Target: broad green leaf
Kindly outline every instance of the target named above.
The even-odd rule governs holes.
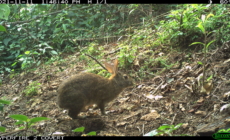
[[[95,133],[97,132],[93,131],[86,134],[89,136],[95,136],[97,134]]]
[[[200,61],[196,62],[201,65],[202,65],[204,64]]]
[[[8,117],[10,117],[16,120],[24,121],[28,122],[27,121],[29,118],[27,116],[23,115],[11,115]]]
[[[6,31],[6,28],[4,26],[0,25],[0,31]]]
[[[41,62],[41,60],[39,60],[37,64],[37,66],[39,66]]]
[[[10,9],[8,5],[6,4],[0,4],[0,19],[3,19],[8,20],[8,17],[10,13]]]
[[[3,104],[8,104],[8,105],[12,102],[5,100],[0,100],[0,103]]]
[[[11,66],[15,66],[17,63],[18,62],[14,62]]]
[[[30,51],[26,51],[25,54],[30,54]]]
[[[77,128],[71,131],[76,132],[84,132],[85,127],[80,127],[78,128]]]
[[[67,32],[66,25],[67,24],[64,24],[62,25],[65,32]]]
[[[9,41],[13,40],[10,38],[5,38],[3,41],[4,45],[6,45],[7,46],[9,42]]]
[[[163,125],[159,127],[158,130],[164,130],[171,127],[170,126],[170,125]]]
[[[30,121],[30,123],[34,123],[45,120],[49,120],[49,118],[43,117],[35,117],[37,118],[32,118]]]
[[[205,34],[205,30],[202,24],[202,22],[201,22],[196,26],[200,29],[202,29],[200,30],[204,33],[202,34]]]
[[[129,63],[133,63],[132,62],[133,59],[129,57],[128,58]]]
[[[58,53],[56,51],[52,50],[51,53],[57,55]]]
[[[0,132],[5,132],[6,128],[1,126],[0,127]]]
[[[24,56],[22,55],[18,55],[18,58]]]

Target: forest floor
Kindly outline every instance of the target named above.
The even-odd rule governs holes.
[[[107,115],[102,116],[99,109],[95,110],[89,108],[86,112],[82,112],[78,115],[86,115],[88,118],[72,120],[67,114],[67,111],[58,107],[57,102],[57,88],[63,80],[82,71],[87,64],[87,60],[76,61],[80,54],[76,53],[65,57],[66,62],[56,62],[38,67],[35,71],[25,72],[11,78],[6,77],[0,87],[0,97],[12,101],[12,104],[4,106],[4,112],[0,114],[1,126],[6,127],[8,133],[16,130],[19,126],[14,125],[15,120],[8,116],[12,114],[21,114],[26,115],[30,118],[37,117],[46,117],[51,119],[45,121],[36,123],[33,127],[36,131],[27,131],[27,136],[35,135],[40,136],[62,135],[69,136],[79,136],[83,134],[79,132],[72,132],[73,129],[84,126],[85,128],[85,133],[96,131],[98,136],[141,136],[159,127],[164,124],[175,125],[182,123],[184,124],[172,134],[177,135],[183,134],[192,135],[197,135],[201,131],[208,131],[205,129],[213,129],[208,125],[218,121],[224,122],[228,108],[224,105],[229,103],[228,99],[230,80],[230,48],[226,44],[221,47],[208,53],[207,56],[206,72],[207,78],[213,75],[203,88],[200,84],[202,80],[203,67],[198,61],[204,62],[204,53],[194,53],[191,58],[187,58],[185,54],[177,52],[167,54],[161,53],[170,57],[171,63],[175,63],[179,60],[185,62],[181,68],[176,68],[166,69],[160,74],[154,77],[143,80],[135,81],[135,86],[126,89],[114,100],[109,103],[105,108]],[[31,81],[37,81],[41,84],[38,94],[30,97],[26,97],[24,91]],[[138,73],[138,69],[144,64],[143,61],[134,60],[137,62],[131,69],[134,73]],[[150,57],[154,58],[158,57],[147,53],[143,60],[147,62]],[[221,128],[224,126],[218,126],[214,128],[215,132],[217,128]],[[111,58],[116,57],[116,54],[111,54]],[[123,68],[122,72],[126,72]]]

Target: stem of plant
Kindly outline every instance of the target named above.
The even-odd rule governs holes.
[[[203,84],[201,85],[204,85],[205,77],[205,72],[207,59],[207,53],[206,40],[207,37],[205,33],[205,38],[204,42],[205,41],[204,43],[205,47],[204,45],[205,48],[204,49],[205,53],[204,51],[205,55],[205,56],[203,68]]]

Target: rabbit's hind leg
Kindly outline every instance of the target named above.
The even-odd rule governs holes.
[[[78,115],[84,107],[83,105],[79,105],[78,103],[78,106],[71,107],[69,110],[68,115],[73,119],[83,119],[87,117],[85,116],[78,116]]]

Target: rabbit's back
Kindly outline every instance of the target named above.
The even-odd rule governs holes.
[[[68,109],[74,106],[78,106],[78,104],[85,106],[91,104],[97,104],[101,100],[104,93],[103,91],[103,87],[104,87],[107,82],[108,84],[108,79],[92,73],[83,73],[85,72],[81,73],[71,77],[65,81],[59,86],[58,91],[58,101],[59,107]],[[95,92],[95,91],[99,91],[100,92]]]

